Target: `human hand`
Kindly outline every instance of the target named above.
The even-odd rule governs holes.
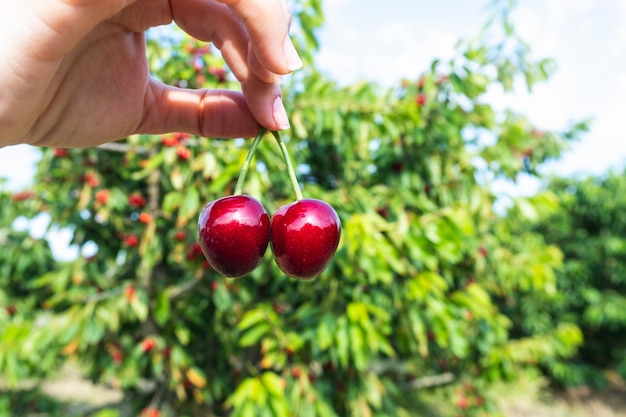
[[[290,15],[284,0],[21,0],[6,2],[0,15],[0,147],[24,142],[38,146],[85,147],[97,145],[138,133],[154,134],[178,131],[213,137],[249,137],[255,135],[260,124],[271,130],[280,130],[289,126],[280,96],[279,76],[299,68],[302,64],[288,37]],[[145,46],[145,31],[151,27],[167,24],[173,21],[194,38],[213,43],[219,49],[236,78],[241,82],[243,94],[225,90],[191,90],[166,86],[149,77]]]

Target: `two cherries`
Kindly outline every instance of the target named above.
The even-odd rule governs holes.
[[[207,204],[201,212],[198,222],[198,233],[199,243],[206,258],[215,270],[226,277],[241,277],[253,271],[260,263],[270,242],[277,263],[282,271],[293,278],[304,279],[314,278],[324,271],[332,259],[339,243],[341,231],[340,220],[335,210],[327,203],[321,200],[303,198],[298,182],[285,145],[277,132],[272,132],[280,146],[297,199],[296,201],[279,208],[271,218],[261,203],[256,199],[241,192],[250,163],[260,140],[267,131],[261,130],[253,143],[238,180],[234,195],[223,197]]]

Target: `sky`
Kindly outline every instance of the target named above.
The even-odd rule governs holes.
[[[592,118],[591,131],[557,162],[549,165],[546,170],[562,175],[585,174],[601,174],[611,168],[620,169],[626,162],[626,136],[623,132],[626,114],[626,24],[626,0],[519,0],[512,17],[519,34],[529,44],[536,58],[552,57],[559,68],[551,80],[538,86],[529,94],[522,89],[510,95],[495,94],[490,99],[497,107],[518,110],[542,129],[563,129],[572,121]],[[461,38],[471,38],[477,34],[488,17],[487,0],[441,0],[437,2],[416,0],[325,0],[326,25],[320,33],[321,47],[317,60],[319,68],[344,85],[363,79],[390,86],[403,78],[415,79],[428,68],[434,58],[446,59],[453,55],[455,43]],[[9,188],[16,190],[27,187],[33,175],[38,153],[26,145],[0,149],[0,177],[9,177]],[[516,192],[531,193],[537,188],[537,184],[521,181]]]
[[[529,117],[532,122],[545,129],[563,129],[572,121],[592,119],[591,131],[566,154],[562,160],[549,166],[548,170],[562,175],[585,174],[600,174],[611,168],[620,169],[626,162],[626,136],[623,132],[626,112],[626,0],[520,0],[513,14],[513,21],[519,34],[530,46],[536,58],[554,58],[558,69],[551,80],[538,86],[528,95],[523,89],[507,96],[497,95],[490,99],[499,107],[513,109]],[[319,61],[321,68],[343,84],[362,79],[374,80],[389,85],[402,78],[414,79],[428,67],[433,58],[451,58],[457,40],[476,36],[489,16],[486,0],[443,0],[436,2],[413,0],[390,0],[384,3],[372,0],[326,0],[327,25],[322,33]]]

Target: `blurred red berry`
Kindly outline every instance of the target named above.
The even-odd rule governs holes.
[[[112,352],[111,351],[111,356],[115,364],[119,365],[123,360],[124,359],[124,355],[123,354],[119,348],[114,348]]]
[[[165,347],[162,352],[164,357],[167,359],[170,358],[171,354],[171,348],[169,347]]]
[[[13,202],[19,202],[27,200],[32,198],[36,196],[36,193],[33,191],[23,191],[15,194],[11,198]]]
[[[128,199],[129,203],[132,207],[140,208],[144,206],[146,204],[146,200],[141,194],[137,193],[132,193],[134,194],[129,195]]]
[[[177,143],[181,143],[186,140],[190,138],[192,136],[188,133],[180,132],[176,132],[172,135],[174,135],[174,138],[179,142]]]
[[[186,146],[182,145],[179,145],[177,149],[177,154],[180,159],[184,160],[188,160],[191,156],[191,152]]]
[[[203,253],[201,247],[198,243],[193,243],[189,248],[187,252],[186,258],[188,261],[192,261],[198,259]]]
[[[13,317],[16,313],[17,312],[17,308],[13,305],[10,305],[6,307],[6,310],[9,315],[9,316]]]
[[[153,220],[153,219],[152,215],[146,212],[142,212],[141,214],[140,212],[139,218],[138,218],[141,223],[148,224],[152,222]]]
[[[89,172],[85,174],[84,179],[85,183],[86,183],[93,188],[94,188],[98,186],[100,182],[96,175],[93,173]]]
[[[141,345],[141,349],[144,353],[148,353],[156,347],[156,342],[151,338],[147,338],[142,341]]]
[[[187,233],[183,231],[179,231],[175,233],[174,238],[177,241],[183,241],[186,239],[187,235]]]
[[[140,417],[159,417],[160,415],[160,411],[157,409],[153,407],[145,407],[141,412],[141,413]]]
[[[129,235],[124,238],[124,244],[129,247],[135,247],[138,245],[139,241],[138,237],[134,235]]]
[[[464,410],[468,409],[470,405],[469,400],[466,396],[461,396],[458,400],[456,404],[456,406],[460,409]]]
[[[105,190],[100,190],[96,193],[95,198],[98,202],[104,205],[108,202],[110,195],[110,191],[107,189],[103,189]]]
[[[226,70],[222,67],[210,67],[209,69],[209,73],[215,77],[218,83],[222,83],[226,81]]]
[[[166,136],[161,139],[161,142],[164,146],[169,147],[173,147],[178,145],[178,143],[177,139],[173,136]]]
[[[133,300],[136,294],[134,286],[130,285],[131,286],[126,287],[125,291],[125,295],[128,300],[131,301]]]
[[[54,151],[54,153],[55,157],[59,158],[63,158],[68,156],[69,154],[67,150],[62,148],[56,148]]]
[[[422,106],[426,103],[427,99],[425,94],[421,93],[420,92],[417,96],[415,101],[417,105],[421,107]]]

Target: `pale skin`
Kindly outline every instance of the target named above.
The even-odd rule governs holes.
[[[156,134],[171,132],[186,132],[202,136],[226,138],[254,136],[261,125],[271,130],[285,129],[290,125],[280,97],[280,77],[299,68],[302,64],[288,36],[290,13],[284,0],[20,0],[4,2],[0,16],[0,147],[17,144],[57,147],[89,147],[120,139],[136,133]],[[199,40],[210,42],[220,49],[230,69],[241,84],[243,93],[225,90],[192,90],[163,85],[149,76],[145,47],[145,30],[172,22]]]

